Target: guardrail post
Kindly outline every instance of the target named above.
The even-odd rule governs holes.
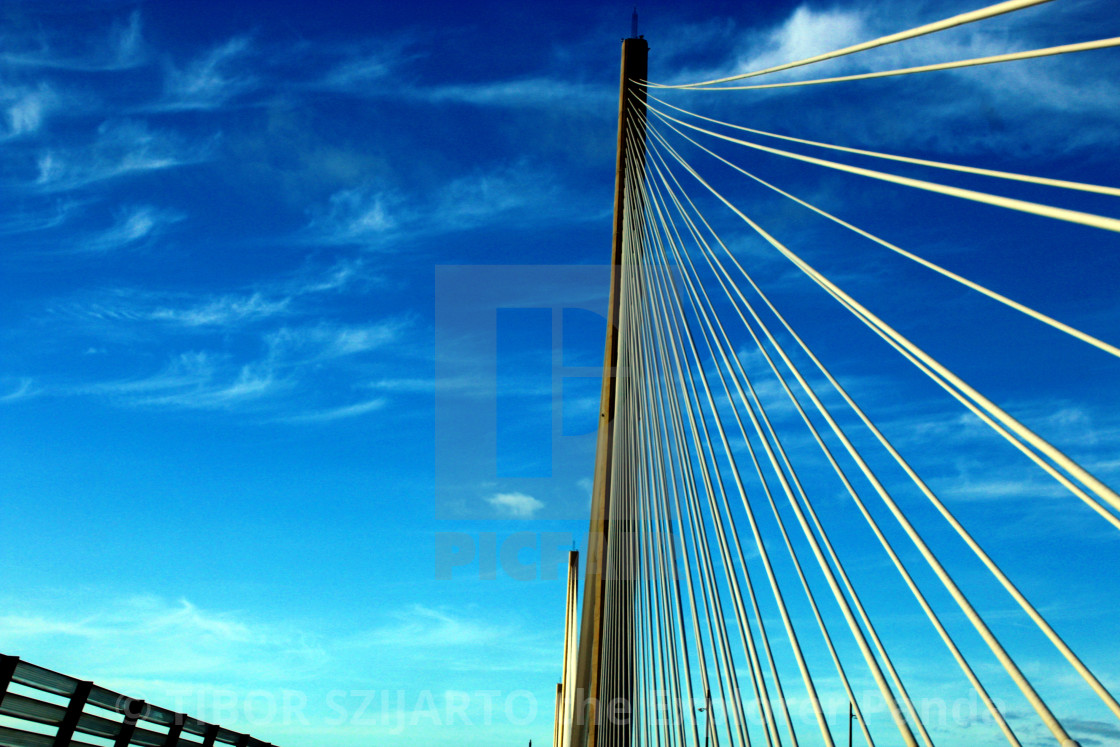
[[[219,725],[212,724],[207,726],[202,744],[202,747],[214,747],[216,738],[219,730]]]
[[[145,702],[141,700],[126,699],[123,709],[124,719],[120,730],[114,743],[114,747],[128,747],[135,731],[137,721],[143,713],[146,706]]]
[[[163,743],[164,747],[177,747],[184,725],[186,719],[186,715],[177,713],[169,730],[166,738]]]
[[[56,734],[53,747],[67,747],[71,744],[75,729],[82,714],[93,685],[91,681],[77,681],[75,691],[72,695],[65,714]]]
[[[1,706],[19,661],[19,657],[14,656],[0,655],[0,704]]]

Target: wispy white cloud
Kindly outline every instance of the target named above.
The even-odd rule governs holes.
[[[321,85],[326,88],[355,93],[368,92],[370,86],[379,84],[388,79],[393,69],[393,61],[382,56],[373,56],[350,60],[329,71],[322,81]]]
[[[53,311],[59,314],[86,319],[101,323],[117,323],[133,325],[151,322],[199,331],[221,328],[227,331],[287,314],[293,301],[293,296],[279,296],[260,291],[214,295],[164,294],[125,290],[115,290],[98,294],[94,299],[62,305]]]
[[[617,92],[608,86],[589,83],[573,82],[558,78],[536,77],[512,80],[504,80],[465,84],[453,84],[405,89],[404,96],[438,104],[455,103],[517,109],[545,108],[550,110],[563,109],[580,109],[593,113],[597,110],[612,111],[611,104],[617,97]]]
[[[154,322],[203,333],[219,327],[227,332],[281,317],[296,317],[308,312],[300,307],[300,301],[324,294],[338,293],[353,284],[368,280],[364,264],[358,260],[345,260],[323,268],[301,271],[289,277],[259,284],[256,288],[238,292],[216,293],[160,293],[131,289],[119,289],[100,292],[91,297],[59,306],[53,310],[68,317],[78,317],[102,322],[136,324]]]
[[[266,339],[272,358],[280,360],[321,361],[364,353],[381,348],[397,340],[409,325],[406,321],[397,319],[365,325],[335,325],[321,324],[310,326],[286,326],[267,335]]]
[[[52,33],[48,25],[35,37],[20,37],[14,34],[0,36],[0,62],[13,67],[42,68],[94,72],[108,72],[134,68],[145,64],[148,58],[140,11],[134,11],[125,19],[117,19],[105,33],[84,36],[80,35],[64,37]]]
[[[453,394],[471,397],[493,397],[493,375],[482,371],[472,372],[479,360],[463,358],[458,368],[462,371],[457,375],[441,375],[435,378],[379,378],[363,385],[368,389],[389,393],[409,393],[435,394],[442,396]],[[540,394],[545,391],[539,388],[531,389],[526,386],[512,386],[508,391],[517,394]]]
[[[170,132],[151,129],[143,120],[106,120],[98,127],[93,140],[88,147],[50,148],[41,152],[37,160],[37,177],[34,184],[40,191],[55,192],[75,189],[127,175],[151,172],[203,161],[208,158],[213,143],[189,144]]]
[[[35,396],[38,392],[31,378],[20,378],[12,389],[0,395],[0,403],[8,403],[26,399]]]
[[[215,410],[243,407],[255,403],[291,386],[291,382],[279,378],[271,361],[267,360],[235,366],[225,357],[202,351],[195,351],[176,355],[164,369],[148,377],[99,384],[86,388],[85,392],[109,397],[123,404],[145,407],[168,407],[188,409]]]
[[[138,10],[130,14],[127,22],[114,24],[110,34],[110,48],[117,68],[133,67],[144,63],[147,59],[145,42],[143,38],[141,16]]]
[[[403,238],[413,238],[485,226],[499,219],[506,224],[521,219],[537,221],[545,220],[587,218],[588,212],[580,209],[580,196],[567,192],[550,168],[524,160],[520,160],[451,179],[429,193],[407,197],[398,192],[371,185],[341,190],[332,195],[325,206],[313,212],[307,231],[309,238],[316,243],[351,245],[372,249],[393,247]]]
[[[371,276],[365,262],[359,258],[355,259],[348,258],[341,260],[326,268],[305,271],[283,284],[283,287],[290,296],[302,296],[341,291],[355,283],[362,282],[376,282],[376,278]]]
[[[27,135],[39,131],[48,112],[59,105],[60,98],[52,87],[44,81],[40,81],[35,87],[22,87],[0,86],[0,100],[5,108],[7,123],[6,137],[11,138]]]
[[[1046,476],[1039,471],[1037,475],[1031,474],[1008,477],[993,476],[986,473],[981,464],[973,464],[966,472],[955,477],[936,481],[940,494],[967,501],[994,501],[1014,499],[1029,500],[1041,497],[1052,498],[1066,498],[1069,494],[1061,485],[1052,481],[1048,482]]]
[[[480,614],[477,609],[415,604],[389,612],[387,623],[342,642],[339,648],[365,656],[375,655],[383,659],[406,661],[410,669],[420,663],[446,670],[478,672],[511,671],[548,671],[554,667],[553,639],[527,627],[513,616],[506,615],[496,618],[492,615]]]
[[[20,211],[13,209],[10,213],[0,216],[0,234],[31,234],[56,228],[67,222],[73,216],[79,213],[86,203],[82,201],[66,198],[60,198],[34,208]]]
[[[415,393],[413,392],[430,393],[435,389],[436,385],[432,379],[428,378],[396,378],[394,379],[381,379],[368,383],[367,386],[372,389],[382,391]]]
[[[312,83],[311,87],[366,98],[400,99],[436,105],[457,104],[508,109],[563,111],[580,110],[592,115],[613,111],[613,105],[617,92],[612,84],[574,80],[567,76],[533,75],[509,79],[498,79],[459,83],[425,83],[416,81],[407,71],[408,63],[423,57],[412,37],[380,40],[376,49],[343,50],[341,60],[330,67],[320,79]]]
[[[404,647],[417,650],[461,647],[465,648],[494,645],[518,633],[516,627],[510,624],[473,619],[438,608],[417,604],[393,613],[395,621],[390,624],[361,635],[356,642],[360,645],[378,647]]]
[[[505,215],[529,208],[540,208],[545,215],[555,210],[560,191],[553,174],[537,165],[522,160],[493,169],[453,179],[440,191],[434,211],[453,227],[467,227],[485,222],[494,216]]]
[[[999,532],[1018,539],[1052,535],[1058,524],[1085,537],[1106,535],[1110,528],[1064,486],[1001,439],[989,426],[953,403],[941,399],[900,401],[886,382],[870,377],[849,391],[869,413],[895,411],[895,416],[878,418],[878,425],[932,490],[952,507],[967,504],[970,511],[1000,511]],[[1120,424],[1103,412],[1092,415],[1074,403],[1048,400],[1003,403],[1006,410],[1106,482],[1113,481],[1120,472],[1109,447],[1120,433]],[[842,418],[846,408],[838,404],[829,408]]]
[[[99,290],[54,305],[45,320],[68,338],[77,335],[74,346],[106,356],[104,370],[115,370],[115,375],[84,382],[55,381],[48,389],[61,396],[92,396],[122,407],[238,412],[275,422],[325,422],[370,414],[388,405],[392,398],[359,383],[382,369],[386,361],[410,357],[413,344],[406,334],[414,322],[404,316],[351,324],[323,321],[323,311],[348,300],[338,293],[365,278],[364,262],[346,260],[315,268],[307,268],[241,292],[213,293],[156,292],[138,289]],[[165,360],[164,366],[151,370],[152,356]]]
[[[750,50],[743,53],[736,59],[733,69],[738,72],[762,69],[845,47],[871,38],[873,33],[862,10],[833,8],[811,8],[805,4],[796,8],[791,15],[780,24],[754,40]]]
[[[101,601],[78,612],[61,603],[32,605],[22,600],[8,600],[0,620],[0,637],[24,651],[64,650],[77,659],[75,674],[94,678],[101,684],[111,686],[119,678],[157,678],[162,681],[223,683],[234,672],[247,680],[263,682],[288,681],[317,669],[329,656],[311,635],[292,627],[251,620],[242,615],[204,609],[183,598],[175,602],[156,596],[136,596]],[[132,641],[129,656],[124,660],[112,653],[120,640]]]
[[[341,50],[341,61],[332,65],[322,77],[312,83],[311,87],[359,97],[401,99],[434,104],[454,104],[512,109],[584,110],[593,115],[601,110],[613,111],[612,103],[617,93],[612,85],[593,82],[573,81],[570,77],[541,75],[460,83],[427,84],[415,81],[407,72],[406,65],[424,55],[416,50],[415,40],[409,36],[380,41],[376,49]]]
[[[159,235],[170,225],[183,220],[185,216],[181,213],[148,205],[129,207],[120,212],[114,225],[100,234],[84,240],[76,247],[79,251],[100,252],[107,252],[136,246]]]
[[[157,108],[186,110],[195,109],[215,109],[258,86],[260,82],[255,73],[250,72],[251,66],[246,64],[246,58],[254,51],[249,37],[241,36],[231,39],[189,63],[181,68],[170,64],[167,70],[165,84],[165,99]]]
[[[10,126],[11,135],[18,135],[37,130],[42,122],[44,103],[43,89],[39,91],[25,95],[8,109],[8,115]]]
[[[154,320],[168,322],[188,327],[226,327],[273,317],[286,312],[290,306],[291,298],[269,298],[260,293],[253,293],[247,296],[226,295],[204,300],[200,303],[185,307],[160,306],[151,310],[147,318]]]
[[[518,492],[509,492],[507,493],[497,493],[485,499],[487,503],[498,511],[502,515],[518,519],[530,518],[546,504],[530,495]]]
[[[288,422],[301,423],[324,423],[357,417],[380,410],[385,407],[388,401],[383,396],[361,402],[288,416],[282,419]]]
[[[1040,435],[1067,449],[1090,449],[1114,443],[1120,435],[1120,424],[1102,413],[1093,413],[1076,403],[1063,400],[1040,399],[1002,404],[1004,409]],[[989,438],[993,432],[991,428],[969,412],[959,409],[938,415],[917,415],[912,423],[909,418],[903,421],[910,439],[917,443],[932,443],[949,438],[973,441]]]
[[[235,411],[253,413],[265,419],[288,421],[321,421],[336,420],[374,412],[389,403],[383,395],[353,403],[350,387],[339,388],[330,382],[340,371],[372,365],[373,361],[366,357],[397,342],[409,324],[404,320],[394,319],[363,325],[286,325],[263,334],[251,332],[236,346],[223,344],[217,351],[201,347],[172,356],[164,367],[153,373],[69,388],[70,394],[100,396],[120,406],[190,410]],[[248,305],[236,306],[228,303],[203,309],[188,309],[174,313],[174,319],[160,319],[150,311],[105,309],[98,318],[114,321],[170,321],[182,327],[201,331],[225,319],[231,325],[248,323],[256,313],[265,319],[283,309],[269,308],[263,300],[253,302],[251,296]],[[209,338],[194,336],[194,343]],[[225,333],[237,331],[235,325]]]
[[[366,44],[362,46],[327,50],[335,59],[330,62],[325,74],[310,83],[310,87],[357,96],[383,95],[388,91],[395,90],[398,84],[394,82],[406,63],[423,55],[415,49],[415,38],[407,36],[377,39],[375,45]],[[316,49],[321,52],[325,48],[321,46]]]
[[[341,190],[331,195],[326,206],[311,218],[309,229],[317,240],[337,244],[375,244],[379,239],[389,237],[396,228],[412,221],[412,216],[404,206],[402,197],[389,191],[370,186]]]

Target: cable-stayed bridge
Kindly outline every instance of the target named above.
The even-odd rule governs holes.
[[[938,3],[908,4],[904,15],[927,14],[933,25],[805,60],[803,15],[832,22],[829,4],[743,3],[736,15],[751,20],[792,10],[786,23],[719,35],[730,19],[656,34],[650,67],[636,30],[624,44],[611,316],[587,583],[569,588],[558,744],[844,744],[997,744],[1119,744],[1116,637],[1117,405],[1116,188],[1115,112],[1120,68],[1105,0],[1007,3],[937,24]],[[395,195],[365,181],[357,156],[314,205],[260,201],[239,211],[232,182],[199,203],[178,198],[244,164],[210,160],[213,128],[275,142],[277,186],[289,187],[292,162],[336,152],[270,137],[277,112],[320,124],[341,113],[351,134],[371,121],[347,116],[368,108],[412,145],[430,140],[429,121],[403,128],[400,103],[445,106],[464,92],[500,105],[525,97],[565,134],[524,126],[518,134],[576,161],[584,151],[569,111],[588,111],[581,63],[538,79],[472,67],[449,76],[380,65],[371,45],[382,33],[340,44],[369,25],[352,16],[323,55],[301,37],[295,67],[280,40],[239,33],[228,46],[210,48],[227,19],[207,13],[201,39],[164,24],[165,54],[140,35],[142,14],[113,3],[115,55],[87,59],[51,28],[59,8],[46,8],[40,34],[5,34],[5,194],[27,187],[0,217],[9,260],[27,224],[67,222],[58,234],[26,230],[36,267],[68,266],[56,276],[81,298],[31,272],[14,285],[10,308],[30,310],[17,284],[39,285],[53,298],[3,345],[11,360],[57,344],[92,362],[108,350],[49,334],[95,316],[110,341],[179,337],[138,351],[142,369],[106,368],[92,381],[74,368],[43,390],[30,378],[0,392],[4,405],[39,394],[50,429],[8,427],[8,487],[40,484],[22,504],[4,499],[10,566],[31,571],[8,579],[12,601],[63,567],[127,572],[102,590],[214,590],[239,600],[239,588],[216,589],[210,570],[251,555],[262,580],[281,579],[290,595],[263,594],[262,610],[317,599],[307,554],[263,554],[212,529],[280,516],[273,496],[243,512],[233,466],[245,434],[222,427],[235,451],[209,441],[211,492],[189,447],[170,511],[119,510],[121,489],[83,492],[84,463],[145,482],[146,470],[96,411],[55,430],[78,395],[149,408],[246,403],[220,417],[244,421],[265,392],[288,391],[291,421],[317,456],[334,450],[318,424],[381,408],[359,364],[362,385],[307,402],[283,372],[315,365],[358,336],[380,355],[389,326],[357,324],[395,310],[364,271],[381,273],[366,244],[392,222]],[[240,725],[201,709],[191,717],[81,680],[95,673],[0,657],[0,745],[257,744]],[[440,110],[457,157],[423,165],[412,146],[397,155],[435,198],[402,205],[389,245],[415,229],[442,245],[479,209],[522,237],[518,205],[548,208],[558,194],[529,172],[487,188],[508,170],[530,171],[534,158],[482,169],[465,184],[441,166],[479,161],[477,150],[509,148],[505,127],[462,133],[453,109]],[[151,677],[195,654],[143,655],[152,619],[68,626],[76,634],[3,610],[6,631],[45,628],[119,671],[133,661]],[[266,251],[257,285],[202,216],[234,207],[240,229],[293,244],[287,267]],[[231,269],[168,286],[166,263],[148,264],[131,292],[116,284],[117,270],[158,256],[153,239],[211,246],[205,254],[166,252],[174,267],[208,256]],[[729,55],[700,48],[704,39],[765,41],[795,26],[799,42],[728,73],[698,67]],[[267,447],[261,460],[241,464],[246,482],[271,492],[258,466],[303,467]],[[502,623],[485,655],[526,651]],[[314,743],[375,741],[364,731],[315,731]],[[416,561],[412,534],[370,543]],[[443,741],[498,743],[446,721]],[[185,89],[195,58],[215,96]],[[321,570],[335,576],[342,560],[333,530]],[[298,479],[285,493],[297,523],[306,509]],[[884,11],[861,4],[854,15],[884,27]],[[451,673],[470,658],[458,645],[445,648]],[[272,642],[257,651],[279,670],[287,663]],[[570,63],[581,47],[562,45],[550,64]],[[429,232],[422,207],[452,215]],[[601,214],[567,199],[563,216]],[[427,373],[385,383],[411,392]],[[402,431],[379,428],[382,443],[410,441]],[[486,617],[508,613],[494,588]],[[322,525],[351,527],[349,506]],[[316,302],[346,285],[348,303]],[[225,50],[237,80],[215,70]],[[188,181],[175,181],[172,164],[190,165]],[[180,429],[157,438],[178,451]],[[56,543],[56,526],[83,543]],[[538,37],[522,33],[521,48],[540,48]],[[89,238],[97,250],[65,255]],[[153,687],[134,678],[114,689]],[[273,360],[275,338],[291,355]],[[406,648],[392,635],[380,650]]]
[[[586,571],[578,620],[575,557],[570,567],[564,663],[557,696],[554,742],[565,747],[605,745],[991,744],[1120,744],[1116,624],[1063,634],[1071,608],[1084,602],[1055,583],[1016,577],[1003,552],[987,547],[1038,503],[1037,484],[1071,524],[1054,523],[1045,552],[1057,580],[1078,562],[1090,589],[1116,572],[1120,497],[1107,482],[1109,461],[1087,462],[971,378],[966,354],[985,355],[972,330],[956,331],[961,355],[934,352],[919,337],[940,320],[896,321],[891,300],[864,297],[858,275],[799,237],[825,235],[837,251],[855,239],[882,253],[882,263],[900,261],[1031,326],[1021,346],[1071,345],[1092,359],[1092,370],[1120,382],[1118,336],[1091,334],[963,273],[833,210],[826,190],[799,194],[761,174],[776,162],[843,176],[853,192],[885,186],[906,192],[907,221],[937,223],[950,210],[977,217],[972,236],[1051,244],[1056,267],[1060,247],[1086,242],[1116,252],[1118,187],[847,146],[749,126],[753,95],[899,78],[977,67],[976,73],[1065,56],[1115,54],[1120,38],[1094,38],[1091,27],[1059,45],[974,57],[837,75],[834,61],[1021,12],[1044,0],[1012,0],[827,53],[733,75],[669,84],[647,74],[648,43],[635,32],[622,45],[613,271]],[[787,289],[770,290],[755,270],[764,251],[788,263],[786,278],[828,298],[827,319],[852,322],[878,344],[859,342],[858,352],[882,357],[891,376],[904,368],[959,409],[923,448],[947,462],[974,448],[976,431],[1013,456],[998,478],[1026,487],[1001,493],[977,483],[964,501],[922,471],[928,457],[879,421],[866,403],[910,390],[844,384]],[[759,204],[778,205],[795,217],[770,228],[757,214]],[[922,294],[922,284],[893,287],[902,296]],[[974,511],[969,501],[991,501],[988,512]],[[971,715],[947,717],[964,702]],[[1086,559],[1077,548],[1105,548]],[[952,238],[968,252],[968,235]]]

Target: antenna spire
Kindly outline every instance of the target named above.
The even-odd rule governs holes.
[[[638,38],[638,17],[637,10],[635,5],[632,16],[631,31],[631,38]]]

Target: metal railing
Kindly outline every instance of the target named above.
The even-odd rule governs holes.
[[[0,655],[0,715],[26,725],[37,724],[54,731],[54,735],[0,724],[0,747],[95,747],[110,742],[116,747],[214,747],[218,745],[234,745],[238,747],[272,747],[269,743],[195,718],[128,697],[102,687],[25,662],[14,656]],[[68,699],[66,706],[11,691],[13,684],[41,693]],[[119,720],[86,710],[91,707],[119,716]],[[93,743],[81,741],[83,735],[94,737]]]

